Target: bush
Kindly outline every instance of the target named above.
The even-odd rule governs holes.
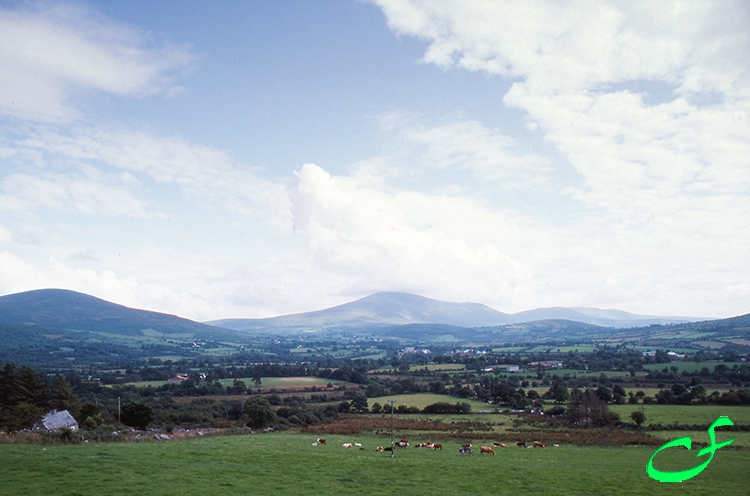
[[[263,428],[272,424],[276,419],[276,415],[269,401],[265,398],[259,396],[255,396],[246,401],[243,412],[248,417],[248,425],[252,428]]]

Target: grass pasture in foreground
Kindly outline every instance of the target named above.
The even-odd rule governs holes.
[[[646,473],[646,465],[654,449],[650,447],[603,448],[566,446],[542,449],[497,448],[497,455],[456,456],[458,442],[445,442],[443,452],[411,448],[397,451],[393,459],[389,453],[375,453],[374,446],[389,444],[387,438],[328,436],[326,446],[311,446],[315,436],[294,433],[272,433],[157,442],[41,446],[37,445],[0,445],[0,458],[4,465],[0,477],[0,495],[32,494],[37,495],[212,495],[259,494],[292,495],[386,494],[394,492],[411,495],[462,494],[636,495],[654,493],[662,495],[747,495],[747,468],[750,464],[750,450],[719,450],[708,468],[695,478],[679,484],[664,484],[650,479]],[[695,465],[694,454],[685,450],[664,450],[655,464],[660,470],[684,470]],[[367,447],[366,451],[342,449],[342,443],[357,441]]]

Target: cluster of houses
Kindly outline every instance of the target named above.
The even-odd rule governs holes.
[[[672,358],[684,358],[686,354],[680,354],[673,351],[670,351],[666,353],[666,355]],[[652,356],[656,356],[657,351],[643,351],[642,354],[643,357]]]
[[[450,355],[453,357],[467,357],[482,356],[487,354],[487,352],[482,350],[468,349],[462,350],[457,350]]]
[[[535,368],[541,366],[545,368],[563,368],[563,362],[554,360],[549,360],[545,361],[538,362],[540,361],[531,362],[527,363],[527,366]]]
[[[420,349],[413,347],[406,347],[402,352],[402,354],[417,354],[428,355],[432,354],[431,350],[424,348],[426,349]]]
[[[173,377],[172,377],[167,380],[168,383],[180,383],[188,380],[190,375],[186,374],[179,374]],[[204,373],[200,373],[197,377],[198,380],[201,381],[205,380],[208,376]]]
[[[486,372],[501,371],[508,372],[521,372],[524,370],[518,365],[511,365],[503,364],[501,365],[494,365],[486,367],[481,371]],[[531,368],[537,368],[541,366],[545,368],[563,368],[563,362],[561,361],[549,360],[540,362],[536,361],[527,363],[526,365]]]

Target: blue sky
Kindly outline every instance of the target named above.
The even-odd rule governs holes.
[[[615,308],[642,314],[724,317],[750,312],[750,60],[750,10],[744,2],[466,2],[383,0],[372,2],[145,2],[1,2],[0,16],[0,294],[50,287],[74,289],[130,306],[172,313],[198,320],[268,316],[320,309],[381,291],[405,291],[443,300],[480,302],[507,313],[552,305]]]

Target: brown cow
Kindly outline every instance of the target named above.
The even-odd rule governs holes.
[[[384,450],[385,449],[381,446],[377,446],[375,450],[377,452],[383,452]]]
[[[503,448],[508,448],[508,445],[503,443],[499,443],[493,442],[493,446]]]
[[[436,443],[432,445],[432,449],[434,450],[438,450],[438,449],[442,451],[442,444],[438,443]]]
[[[488,446],[480,446],[480,455],[486,453],[490,454],[495,455],[495,452],[492,447]]]
[[[515,444],[519,447],[526,447],[526,445],[525,441],[520,441]]]
[[[325,438],[318,438],[316,442],[317,442],[318,445],[325,445],[326,443],[326,442]]]
[[[534,441],[533,446],[535,448],[539,447],[541,448],[545,448],[546,446],[546,444],[539,441]]]

